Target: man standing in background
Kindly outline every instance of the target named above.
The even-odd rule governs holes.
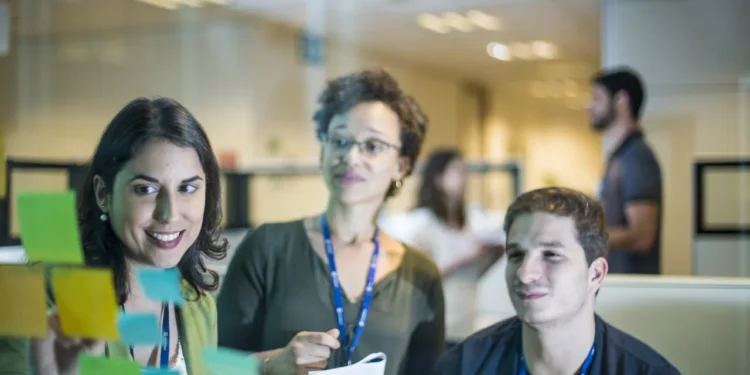
[[[661,170],[655,155],[645,140],[639,124],[645,96],[643,86],[636,73],[626,69],[601,72],[592,79],[592,97],[588,110],[593,129],[603,134],[603,143],[607,161],[606,170],[600,190],[600,198],[604,207],[609,240],[609,253],[608,260],[610,273],[660,274],[660,257],[662,202],[662,187]]]

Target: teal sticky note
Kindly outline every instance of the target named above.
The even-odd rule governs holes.
[[[140,375],[140,369],[138,364],[129,359],[101,357],[83,354],[78,357],[78,375],[100,375],[104,374],[111,375]]]
[[[175,268],[167,269],[163,269],[148,267],[136,267],[136,274],[143,288],[147,298],[155,301],[173,303],[177,305],[182,305],[185,301],[181,291],[180,282],[180,276],[179,271]]]
[[[180,375],[180,372],[177,370],[162,369],[156,368],[145,368],[141,370],[141,375]]]
[[[17,199],[17,211],[21,234],[22,244],[29,262],[36,262],[80,265],[84,263],[75,205],[75,194],[72,190],[62,192],[33,192],[19,193]]]
[[[203,353],[204,364],[208,372],[216,374],[227,375],[259,375],[260,364],[259,360],[248,353],[222,348],[204,348]]]
[[[161,344],[161,330],[158,324],[158,318],[155,314],[143,313],[120,313],[118,316],[118,328],[122,342],[128,345],[136,346],[139,345],[157,345]]]

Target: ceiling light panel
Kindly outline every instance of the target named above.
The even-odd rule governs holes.
[[[428,30],[438,33],[444,34],[450,32],[463,32],[465,33],[477,31],[498,31],[502,29],[502,23],[499,18],[477,10],[471,10],[463,14],[456,12],[446,12],[439,15],[428,13],[424,13],[417,16],[417,21],[418,25]]]
[[[549,60],[556,59],[558,55],[557,47],[553,43],[542,41],[535,41],[530,43],[522,42],[514,42],[507,45],[495,42],[492,42],[487,45],[487,53],[493,58],[504,61],[519,60]]]

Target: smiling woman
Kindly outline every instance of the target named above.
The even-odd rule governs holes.
[[[93,156],[86,181],[79,195],[79,223],[87,265],[112,269],[120,306],[123,311],[152,313],[160,317],[168,345],[127,347],[121,342],[91,342],[60,337],[54,327],[59,327],[56,315],[50,316],[52,331],[46,340],[32,340],[32,356],[36,374],[61,374],[76,373],[75,358],[82,351],[114,357],[126,357],[144,366],[175,369],[182,375],[204,375],[206,371],[201,362],[201,350],[206,347],[215,347],[217,338],[215,304],[207,291],[216,290],[219,276],[206,268],[202,257],[218,260],[226,256],[227,240],[219,240],[219,226],[221,219],[221,206],[218,164],[206,135],[198,121],[180,104],[170,99],[136,99],[124,107],[108,125]],[[134,273],[137,266],[148,266],[164,269],[177,268],[182,278],[182,291],[187,302],[180,307],[148,300]]]

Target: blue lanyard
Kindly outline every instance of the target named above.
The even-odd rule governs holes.
[[[170,325],[169,312],[168,308],[168,304],[164,303],[162,310],[163,317],[162,330],[162,339],[160,361],[160,369],[169,369],[169,361]],[[134,355],[134,347],[130,346],[129,348],[132,359],[135,360]],[[124,312],[124,306],[123,309]]]
[[[334,253],[329,226],[325,215],[321,215],[321,224],[329,266],[331,276],[336,315],[342,345],[346,350],[346,356],[349,366],[351,363],[351,357],[357,345],[364,328],[370,307],[371,300],[374,293],[374,284],[376,272],[377,261],[379,254],[379,238],[377,230],[374,236],[374,249],[367,278],[365,291],[362,300],[358,323],[351,342],[349,342],[345,322],[342,295],[339,279],[337,273]]]
[[[586,359],[583,364],[581,370],[580,375],[586,375],[587,372],[593,361],[594,356],[595,352],[595,345],[593,344]],[[528,375],[526,363],[523,354],[521,354],[520,362],[521,360],[519,375]]]

